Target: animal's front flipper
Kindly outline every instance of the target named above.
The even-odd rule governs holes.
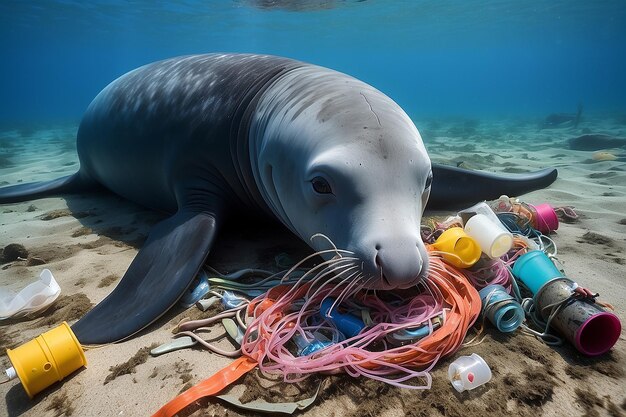
[[[205,261],[216,233],[217,220],[215,215],[205,212],[191,212],[183,210],[156,225],[151,231],[148,239],[113,292],[71,327],[81,344],[103,344],[123,340],[140,331],[155,321],[175,304],[189,286]]]
[[[518,196],[525,193],[546,187],[555,181],[557,177],[557,169],[551,168],[525,174],[509,174],[505,176],[481,171],[475,171],[441,165],[433,163],[433,180],[431,192],[427,207],[431,209],[446,208],[457,208],[473,204],[483,200],[497,199],[500,195]]]

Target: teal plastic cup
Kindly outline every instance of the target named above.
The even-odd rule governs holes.
[[[513,272],[514,276],[522,281],[525,285],[531,291],[533,295],[537,294],[543,285],[555,278],[563,277],[563,274],[543,251],[535,250],[527,253],[518,258],[513,267]]]
[[[488,285],[479,291],[479,295],[481,299],[483,315],[489,319],[497,328],[500,332],[507,333],[513,332],[523,323],[525,316],[524,311],[520,304],[509,294],[503,286],[499,285]]]

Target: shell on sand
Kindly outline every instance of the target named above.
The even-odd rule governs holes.
[[[596,161],[613,161],[617,159],[617,156],[610,152],[604,151],[598,151],[593,154],[592,159]]]

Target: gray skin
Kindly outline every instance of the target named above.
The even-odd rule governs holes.
[[[171,308],[187,290],[209,253],[218,228],[230,214],[261,213],[277,219],[316,250],[329,249],[328,241],[310,238],[319,232],[327,236],[338,248],[354,252],[360,272],[355,278],[376,289],[408,288],[427,276],[428,258],[418,230],[427,201],[430,207],[452,207],[509,194],[516,195],[549,185],[556,177],[556,170],[506,177],[431,164],[417,129],[403,110],[392,99],[357,79],[329,69],[279,57],[241,54],[215,54],[174,58],[140,67],[112,82],[92,101],[80,125],[77,141],[81,169],[75,175],[46,182],[0,188],[0,204],[64,193],[81,192],[98,185],[140,204],[172,215],[156,225],[115,290],[72,327],[82,344],[100,344],[122,340],[143,329]]]
[[[419,133],[409,117],[396,103],[376,89],[356,79],[334,71],[314,66],[307,66],[291,70],[272,85],[272,94],[264,96],[257,107],[250,133],[251,159],[255,181],[273,214],[294,233],[317,250],[329,249],[328,243],[322,239],[309,240],[316,232],[328,236],[337,247],[354,252],[359,259],[363,269],[362,278],[368,281],[370,287],[380,289],[407,288],[426,276],[428,259],[425,247],[420,237],[420,222],[428,197],[427,181],[431,173],[431,164]],[[333,192],[327,194],[317,193],[312,185],[313,179],[322,177]]]

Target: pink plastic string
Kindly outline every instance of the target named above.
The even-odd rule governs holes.
[[[484,260],[484,266],[476,268],[475,267],[465,273],[466,275],[474,287],[479,290],[489,285],[502,285],[510,294],[513,278],[507,263],[504,259],[497,258],[497,259]]]
[[[439,316],[445,317],[448,309],[438,288],[430,279],[422,283],[416,296],[408,298],[392,292],[384,292],[364,289],[366,282],[354,260],[341,258],[333,261],[326,261],[324,266],[310,273],[316,275],[309,281],[304,277],[275,300],[267,302],[271,292],[252,301],[254,321],[248,326],[242,344],[242,353],[256,359],[262,372],[273,374],[282,374],[285,381],[296,382],[318,372],[329,374],[345,372],[352,376],[363,376],[401,387],[417,389],[429,388],[431,383],[429,372],[441,356],[457,349],[475,317],[463,324],[458,342],[434,352],[434,360],[421,369],[416,369],[407,363],[395,363],[394,358],[406,357],[407,353],[425,352],[419,341],[402,346],[390,345],[385,337],[391,333],[428,325],[430,333],[438,331],[432,328],[432,319]],[[337,299],[330,310],[338,309],[359,316],[362,309],[368,310],[373,324],[354,337],[345,340],[331,320],[319,314],[320,305],[327,296]],[[299,356],[293,342],[294,336],[309,342],[313,340],[312,335],[335,342],[307,356]],[[430,274],[440,279],[446,279],[447,270],[440,259],[432,257]],[[407,380],[416,378],[423,380],[424,384],[418,386],[405,384]]]

